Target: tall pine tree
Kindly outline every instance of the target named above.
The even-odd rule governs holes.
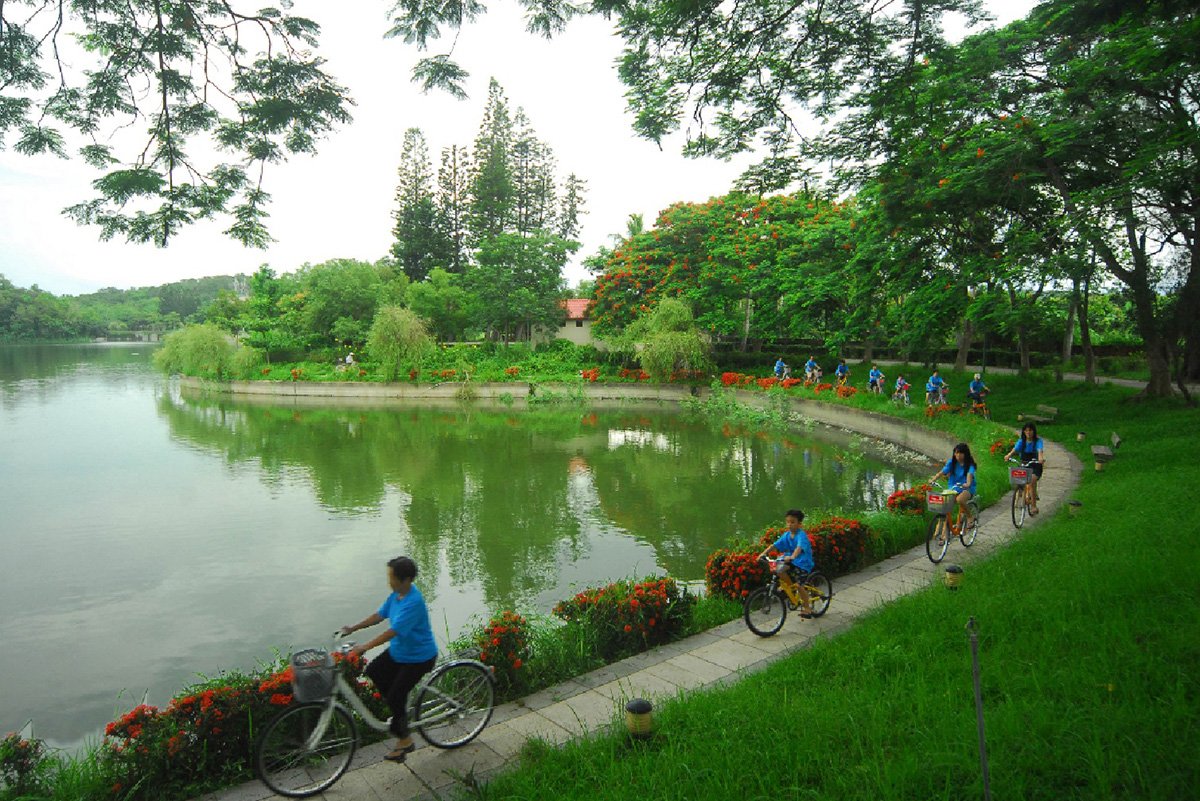
[[[422,281],[436,264],[439,249],[438,234],[435,224],[435,205],[431,185],[431,167],[424,135],[419,128],[410,128],[405,132],[399,170],[399,181],[396,193],[397,208],[394,214],[393,242],[391,252],[407,276],[414,282]]]
[[[506,96],[494,77],[490,82],[483,120],[474,145],[470,175],[471,203],[468,219],[468,229],[472,246],[478,248],[481,242],[509,230],[512,224],[515,189],[510,161],[513,137],[513,125]]]
[[[438,174],[438,189],[435,201],[435,215],[439,244],[438,263],[450,273],[461,274],[466,272],[468,263],[467,244],[467,224],[470,188],[469,173],[470,164],[467,149],[456,144],[442,150],[441,163]]]

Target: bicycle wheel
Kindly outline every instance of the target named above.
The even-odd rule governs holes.
[[[1013,491],[1012,500],[1012,519],[1014,526],[1018,529],[1022,528],[1026,515],[1026,507],[1023,487],[1018,487]]]
[[[272,792],[289,797],[305,797],[319,794],[335,783],[348,768],[356,749],[358,741],[356,726],[349,712],[341,706],[316,702],[292,707],[276,717],[267,725],[255,749],[254,765],[258,777]]]
[[[973,545],[977,537],[979,528],[979,511],[977,507],[972,510],[972,517],[970,525],[961,530],[958,535],[961,544],[965,547],[969,547]]]
[[[832,587],[829,579],[819,572],[814,571],[809,574],[804,583],[804,587],[810,597],[813,617],[820,617],[827,611],[832,597]]]
[[[748,628],[755,634],[761,637],[771,637],[782,628],[787,616],[787,601],[781,592],[773,592],[766,586],[752,592],[744,601],[744,619]]]
[[[472,741],[489,722],[494,706],[494,682],[488,669],[480,663],[469,661],[453,661],[436,668],[428,680],[418,688],[415,700],[413,725],[431,745],[444,749],[458,748]]]
[[[926,545],[927,555],[931,562],[937,564],[943,559],[947,551],[949,543],[949,527],[945,515],[937,515],[930,523],[928,528]]]

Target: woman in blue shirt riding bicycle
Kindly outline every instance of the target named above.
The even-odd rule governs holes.
[[[407,700],[409,692],[434,666],[438,652],[432,631],[427,607],[421,592],[413,583],[417,573],[417,566],[411,558],[401,555],[387,562],[387,577],[391,591],[377,612],[356,624],[343,626],[341,631],[343,635],[386,621],[390,622],[388,629],[366,643],[354,646],[351,652],[357,655],[385,643],[389,646],[368,664],[365,672],[384,697],[391,711],[390,730],[397,739],[396,746],[384,758],[396,762],[404,762],[407,755],[415,749],[407,722]]]
[[[955,446],[951,457],[942,468],[931,477],[930,482],[934,481],[940,476],[945,476],[950,490],[956,493],[956,501],[964,516],[962,530],[969,528],[971,517],[969,503],[976,494],[976,464],[969,447],[966,443],[960,443]]]
[[[1030,501],[1029,510],[1030,515],[1038,515],[1037,502],[1037,483],[1042,476],[1044,465],[1044,444],[1037,431],[1036,425],[1031,422],[1024,424],[1020,437],[1005,458],[1015,457],[1024,465],[1028,465],[1031,469],[1030,489],[1028,497]]]

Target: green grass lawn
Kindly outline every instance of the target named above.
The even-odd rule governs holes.
[[[982,680],[993,798],[1017,799],[1196,798],[1200,742],[1200,563],[1191,493],[1200,475],[1192,450],[1200,413],[1177,402],[1133,402],[1129,390],[995,376],[992,403],[997,419],[1011,421],[1040,402],[1059,407],[1059,420],[1041,431],[1072,449],[1086,465],[1081,485],[1072,496],[1082,502],[1082,514],[1044,520],[986,563],[973,565],[957,594],[936,586],[897,601],[857,622],[849,632],[780,661],[731,687],[695,694],[664,706],[658,712],[659,733],[649,743],[632,743],[619,734],[570,743],[559,749],[527,745],[519,769],[499,776],[475,794],[491,799],[543,799],[551,786],[557,799],[953,799],[982,797],[966,621],[979,620]],[[1110,431],[1119,431],[1124,443],[1104,472],[1094,473],[1088,445],[1107,441]],[[952,386],[965,387],[964,376],[950,376]],[[1089,432],[1087,441],[1075,442],[1077,429]]]

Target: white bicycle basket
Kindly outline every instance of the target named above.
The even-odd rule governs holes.
[[[295,701],[302,703],[326,700],[332,693],[335,677],[335,667],[332,654],[326,650],[313,648],[298,651],[291,656],[291,664],[293,675],[292,685]]]

